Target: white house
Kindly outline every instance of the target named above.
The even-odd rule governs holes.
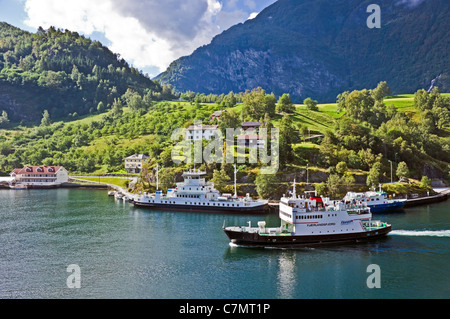
[[[192,125],[187,128],[186,133],[186,140],[210,140],[214,137],[215,133],[218,129],[218,125]]]
[[[67,183],[69,178],[67,170],[61,166],[26,166],[21,169],[14,169],[10,174],[12,179],[11,184],[16,184],[38,187],[58,186],[63,183]]]
[[[140,173],[142,169],[142,165],[143,165],[145,161],[149,156],[142,154],[135,154],[126,158],[125,159],[125,170],[129,173]]]

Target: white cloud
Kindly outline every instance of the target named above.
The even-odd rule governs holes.
[[[243,22],[249,18],[248,8],[254,8],[256,3],[252,0],[244,0],[247,10],[242,5],[238,7],[239,0],[220,1],[216,0],[127,0],[99,0],[95,1],[83,0],[24,0],[27,16],[26,25],[36,28],[40,26],[47,28],[51,26],[76,31],[89,36],[94,32],[101,32],[110,43],[109,47],[113,52],[118,53],[134,66],[143,69],[152,67],[154,75],[165,70],[171,62],[184,55],[188,55],[201,45],[208,44],[214,36],[235,24]],[[258,13],[251,13],[250,18],[254,17]],[[158,68],[155,73],[154,67]]]
[[[209,42],[213,36],[220,32],[220,28],[212,22],[221,11],[222,7],[221,3],[215,0],[167,0],[163,2],[154,0],[138,1],[101,0],[97,1],[79,0],[25,0],[25,10],[28,16],[24,24],[36,28],[40,26],[46,28],[53,26],[79,32],[89,36],[94,32],[101,32],[110,42],[110,49],[137,67],[141,68],[156,66],[160,71],[164,71],[172,61],[183,55],[189,54],[198,47]]]
[[[253,10],[256,8],[256,4],[255,1],[251,0],[246,0],[244,1],[247,7]]]

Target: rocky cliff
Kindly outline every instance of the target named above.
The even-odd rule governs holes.
[[[267,91],[280,95],[287,92],[298,102],[309,96],[324,102],[334,101],[337,94],[345,90],[375,87],[378,82],[387,81],[394,93],[409,93],[421,88],[429,89],[432,80],[436,79],[434,85],[445,91],[450,89],[450,62],[449,53],[450,33],[449,4],[447,0],[426,0],[422,1],[390,0],[378,1],[381,11],[381,28],[368,28],[367,21],[372,12],[367,13],[367,7],[374,1],[346,0],[280,0],[264,10],[254,19],[235,26],[215,37],[210,44],[199,48],[191,55],[173,62],[167,70],[156,78],[163,83],[171,83],[180,93],[189,90],[204,93],[217,93],[240,92],[260,86]]]

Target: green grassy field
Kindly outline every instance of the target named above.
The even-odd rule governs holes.
[[[132,180],[130,177],[130,179],[124,178],[104,177],[80,177],[72,176],[80,180],[84,180],[94,182],[98,182],[102,183],[115,185],[121,187],[126,187],[128,182]]]
[[[294,114],[291,114],[294,124],[306,126],[308,128],[313,131],[324,133],[328,130],[334,131],[334,125],[338,119],[345,115],[345,111],[339,110],[336,103],[318,104],[318,111],[309,111],[306,106],[302,104],[295,105],[295,110]],[[416,120],[420,120],[420,111],[414,107],[414,94],[401,94],[403,95],[398,95],[386,97],[384,102],[387,106],[394,105],[398,111],[406,113]],[[95,121],[99,121],[107,113],[102,113],[67,122],[65,124],[88,124]],[[181,105],[184,109],[189,111],[196,106],[188,102],[168,102],[172,104]],[[143,136],[131,142],[137,141],[135,143],[149,142],[150,136]],[[274,118],[272,119],[275,126],[278,126],[283,114],[276,114]],[[236,112],[240,112],[242,109],[242,104],[240,103],[233,108]],[[99,140],[94,147],[102,147],[102,141]],[[123,107],[124,113],[130,112],[129,108]],[[450,93],[444,93],[445,96],[450,96]],[[215,105],[213,104],[208,104],[202,103],[202,105]],[[147,113],[143,116],[149,116]]]

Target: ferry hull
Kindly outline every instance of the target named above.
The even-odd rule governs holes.
[[[201,212],[216,213],[239,214],[266,214],[271,213],[267,204],[251,207],[212,207],[208,206],[188,205],[167,204],[151,203],[143,203],[134,201],[134,206],[140,207],[157,210],[179,211],[182,212]]]
[[[376,205],[368,206],[370,209],[372,214],[373,213],[377,213],[395,211],[402,210],[404,207],[406,202],[404,201],[398,201],[400,202],[395,202],[391,203]]]
[[[391,230],[391,226],[385,226],[387,227],[365,232],[328,235],[289,235],[285,236],[281,235],[275,236],[266,236],[255,233],[251,233],[227,230],[225,227],[223,230],[233,244],[244,246],[263,247],[281,247],[285,248],[302,247],[322,246],[340,244],[356,243],[379,239],[387,235]]]

